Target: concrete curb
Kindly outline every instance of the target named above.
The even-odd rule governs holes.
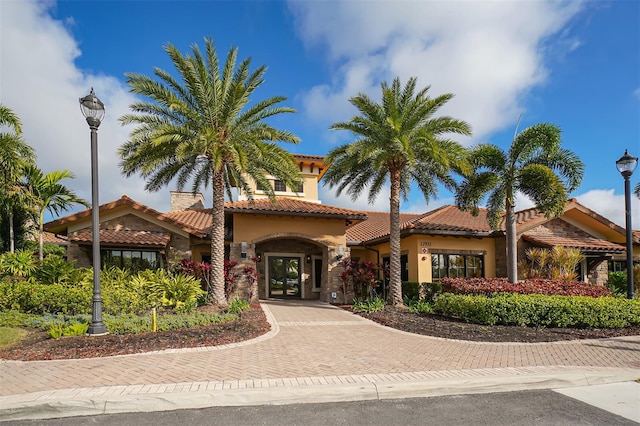
[[[565,373],[549,372],[522,374],[505,374],[494,376],[485,375],[436,379],[432,380],[396,381],[375,380],[348,384],[295,384],[237,389],[221,388],[217,389],[197,390],[194,386],[174,392],[163,392],[163,385],[153,385],[157,392],[124,394],[122,387],[75,389],[51,392],[44,392],[0,398],[0,422],[20,420],[58,418],[134,412],[150,412],[183,409],[196,409],[217,406],[277,405],[305,403],[318,403],[424,397],[516,391],[536,389],[557,389],[625,382],[638,379],[640,371],[633,369],[613,369],[600,371],[578,370]],[[73,394],[79,395],[75,397],[68,397]]]

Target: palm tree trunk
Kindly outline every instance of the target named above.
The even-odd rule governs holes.
[[[10,206],[9,211],[8,217],[9,223],[9,232],[10,248],[10,252],[13,253],[15,252],[15,246],[14,227],[14,223],[13,210]]]
[[[400,173],[397,171],[391,171],[390,176],[391,185],[390,194],[390,303],[395,306],[403,306],[401,279],[401,267],[400,258],[401,254],[400,235],[400,217],[399,213],[400,207]]]
[[[213,191],[212,225],[211,236],[211,266],[212,300],[217,306],[224,307],[228,306],[225,293],[224,270],[224,184],[223,171],[219,170],[214,173],[212,189]]]
[[[516,283],[518,278],[517,275],[517,249],[516,226],[514,207],[509,199],[507,200],[506,207],[506,233],[507,269],[508,281],[511,283]]]
[[[39,260],[42,264],[43,260],[43,218],[41,215],[39,226]]]

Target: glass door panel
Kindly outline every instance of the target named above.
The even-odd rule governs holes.
[[[275,257],[269,256],[269,297],[301,297],[301,281],[300,258],[296,257]]]

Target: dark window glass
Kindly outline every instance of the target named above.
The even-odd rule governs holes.
[[[463,278],[484,277],[483,256],[452,254],[431,254],[432,266],[432,279],[435,281],[445,277],[454,278]]]
[[[150,269],[154,270],[162,267],[162,260],[159,252],[151,251],[129,250],[102,250],[101,254],[102,260],[102,267],[108,267],[113,266],[134,271]]]
[[[284,182],[280,180],[274,180],[274,191],[282,192],[286,192],[286,186]]]
[[[303,193],[304,191],[304,186],[303,184],[299,184],[296,189],[296,192],[299,193]]]

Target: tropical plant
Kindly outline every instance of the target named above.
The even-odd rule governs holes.
[[[25,209],[23,195],[23,188],[20,184],[24,174],[24,168],[28,165],[35,163],[35,150],[20,137],[21,129],[21,123],[19,119],[8,107],[0,105],[0,126],[5,126],[10,128],[13,132],[0,132],[0,214],[8,219],[9,230],[9,252],[15,252],[14,213],[15,209]]]
[[[16,277],[27,278],[35,271],[37,266],[32,252],[24,250],[18,250],[12,253],[0,254],[0,276],[7,275]]]
[[[533,247],[524,251],[530,262],[525,261],[521,262],[519,267],[524,273],[524,277],[529,278],[545,278],[554,280],[573,281],[577,280],[576,266],[583,260],[583,256],[580,250],[576,248],[567,248],[559,246],[555,246],[551,249]]]
[[[56,170],[52,172],[45,173],[35,165],[31,165],[25,168],[25,186],[28,196],[29,201],[34,207],[37,213],[39,229],[39,260],[43,261],[43,233],[44,215],[47,210],[55,216],[68,209],[74,204],[81,204],[90,208],[90,203],[83,199],[78,197],[72,190],[60,183],[61,180],[69,178],[72,179],[76,177],[68,170]]]
[[[564,211],[570,192],[576,189],[582,181],[584,166],[581,160],[571,151],[561,148],[561,131],[556,125],[541,123],[532,126],[517,134],[507,152],[492,144],[480,144],[471,150],[470,159],[474,170],[460,185],[456,194],[456,203],[459,208],[477,215],[479,211],[478,205],[488,193],[487,207],[489,224],[496,230],[500,228],[503,211],[505,220],[507,255],[507,273],[509,281],[513,283],[517,281],[517,258],[515,200],[517,193],[521,193],[533,200],[537,209],[544,213],[548,218],[559,215]]]
[[[326,161],[329,167],[324,177],[325,185],[336,186],[338,197],[344,190],[354,201],[363,191],[368,190],[368,200],[372,204],[386,183],[390,183],[390,304],[403,305],[400,266],[400,197],[407,198],[411,182],[415,181],[427,201],[437,195],[438,183],[449,189],[454,189],[456,185],[451,172],[464,173],[469,170],[465,160],[466,150],[459,144],[444,136],[451,133],[465,135],[471,134],[470,126],[466,122],[446,116],[434,118],[434,114],[452,98],[453,94],[444,94],[432,99],[428,95],[429,86],[416,92],[416,78],[411,78],[403,88],[398,77],[390,85],[385,82],[381,83],[382,95],[381,102],[377,103],[362,93],[349,100],[361,113],[347,122],[334,123],[330,128],[350,131],[356,138],[354,142],[333,149],[328,155]]]
[[[640,197],[640,182],[638,183],[637,183],[634,189],[634,193],[639,199]]]
[[[278,106],[286,98],[278,96],[259,101],[250,105],[251,96],[262,83],[266,69],[263,65],[250,73],[250,59],[245,59],[236,67],[237,49],[232,47],[221,70],[213,40],[205,38],[205,57],[197,45],[193,45],[191,54],[183,55],[171,44],[166,44],[165,49],[177,71],[180,81],[162,69],[155,68],[156,80],[144,75],[133,73],[125,74],[132,92],[150,99],[130,105],[133,113],[121,116],[121,123],[137,125],[130,134],[130,140],[119,148],[121,170],[127,177],[139,172],[147,181],[145,190],[157,191],[175,179],[179,190],[192,180],[192,191],[211,183],[213,196],[211,246],[212,297],[215,304],[227,306],[224,288],[224,193],[231,197],[230,187],[238,186],[251,198],[253,194],[249,185],[251,179],[273,199],[274,191],[266,175],[271,175],[293,188],[302,182],[300,173],[291,154],[277,145],[279,141],[296,143],[300,140],[293,133],[278,129],[265,122],[269,118],[284,113],[293,113],[294,109]]]

